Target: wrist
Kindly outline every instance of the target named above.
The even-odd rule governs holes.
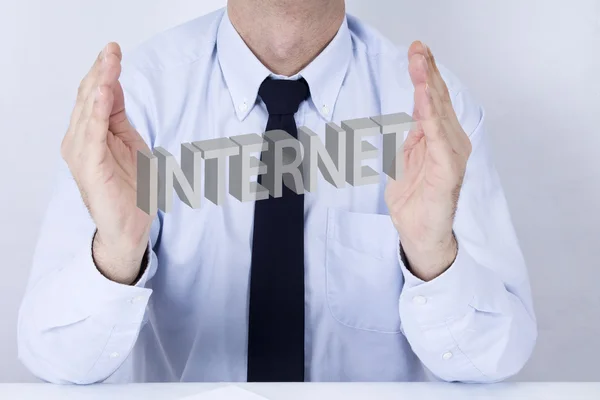
[[[141,244],[126,246],[113,241],[109,242],[105,241],[100,232],[96,231],[92,245],[92,256],[94,264],[100,273],[108,279],[121,284],[130,285],[134,283],[138,277],[142,268],[142,262],[147,249],[147,241]]]
[[[448,236],[437,242],[433,245],[414,245],[408,241],[401,240],[401,247],[405,257],[406,267],[417,277],[425,281],[433,280],[447,270],[453,263],[456,258],[458,251],[458,244],[452,231]]]

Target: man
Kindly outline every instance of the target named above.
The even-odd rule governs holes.
[[[344,0],[230,0],[228,7],[161,34],[132,54],[122,70],[120,47],[109,43],[81,83],[78,98],[61,150],[70,171],[63,171],[42,230],[30,281],[19,316],[19,356],[35,375],[49,382],[82,384],[109,381],[413,381],[433,378],[446,381],[495,382],[517,373],[529,358],[536,339],[536,327],[526,271],[499,182],[486,148],[482,111],[456,79],[437,65],[429,48],[417,41],[408,49],[399,49],[345,12]],[[220,207],[206,200],[198,210],[176,201],[171,212],[148,215],[136,206],[136,152],[161,147],[178,156],[182,143],[277,130],[296,136],[303,125],[324,138],[325,124],[402,112],[413,115],[417,123],[404,143],[404,174],[395,181],[380,173],[378,184],[335,187],[320,178],[318,191],[297,194],[286,188],[282,197],[243,203],[228,195]],[[380,171],[378,160],[365,160],[364,165]],[[381,135],[369,138],[374,145],[381,146]]]

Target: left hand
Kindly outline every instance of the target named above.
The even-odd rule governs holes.
[[[413,118],[417,123],[415,129],[410,131],[404,145],[404,172],[399,180],[390,179],[386,189],[386,202],[393,222],[400,235],[402,246],[408,260],[411,272],[422,280],[429,281],[440,275],[453,263],[457,253],[457,245],[453,232],[454,217],[468,159],[471,152],[471,142],[462,128],[454,111],[448,89],[438,69],[433,56],[428,47],[417,41],[412,44],[409,50],[409,72],[415,89]]]

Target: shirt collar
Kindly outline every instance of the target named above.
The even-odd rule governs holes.
[[[307,66],[298,74],[305,78],[309,85],[311,93],[311,98],[316,108],[320,114],[325,120],[330,121],[345,77],[351,60],[353,47],[352,40],[346,17],[345,16],[342,24],[336,35],[326,48]]]
[[[266,77],[284,78],[274,74],[266,67],[260,61],[247,46],[233,26],[225,10],[217,34],[217,55],[223,75],[234,105],[237,117],[241,120],[245,119],[254,106],[260,86]],[[304,77],[310,86],[311,98],[317,110],[324,119],[330,120],[350,62],[352,51],[352,41],[346,17],[334,38],[324,50],[306,67],[292,78]]]

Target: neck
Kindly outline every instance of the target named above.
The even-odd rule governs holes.
[[[275,74],[290,76],[299,72],[313,60],[314,60],[336,35],[345,17],[345,5],[344,0],[228,0],[228,15],[233,25],[247,45],[261,62]]]

